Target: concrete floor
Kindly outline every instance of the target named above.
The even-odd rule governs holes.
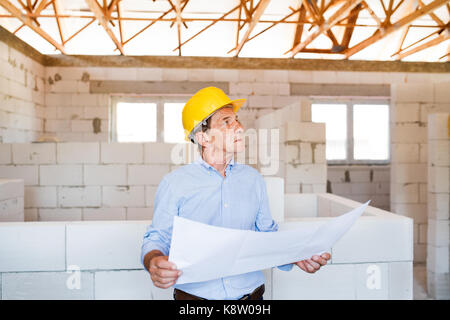
[[[414,264],[413,269],[413,299],[416,300],[430,300],[433,299],[429,297],[427,293],[426,276],[426,265],[423,263],[419,264]]]

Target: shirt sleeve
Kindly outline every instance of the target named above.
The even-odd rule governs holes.
[[[256,231],[263,232],[274,232],[278,230],[278,225],[273,219],[270,212],[270,208],[267,193],[266,183],[265,182],[261,175],[259,181],[260,199],[260,204],[256,219],[255,228],[256,226]],[[293,264],[285,264],[287,265],[278,266],[279,269],[285,271],[289,271],[293,268]]]
[[[159,250],[165,255],[169,255],[170,244],[173,226],[173,217],[178,214],[178,203],[177,198],[170,188],[170,184],[164,177],[157,189],[154,202],[154,210],[152,224],[148,226],[143,238],[143,243],[141,249],[141,262],[144,266],[144,258],[147,253],[153,250]]]

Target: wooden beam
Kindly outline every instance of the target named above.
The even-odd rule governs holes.
[[[111,29],[109,28],[108,24],[108,20],[105,18],[104,11],[97,2],[96,0],[85,0],[85,1],[97,20],[102,26],[111,39],[114,43],[119,51],[123,54],[124,54],[123,47],[121,43],[118,40]]]
[[[341,44],[342,47],[346,49],[349,45],[354,29],[354,27],[350,26],[345,29]],[[349,16],[350,16],[347,21],[348,24],[355,24],[358,18],[359,13],[362,9],[363,8],[362,4],[358,4],[358,5],[354,7],[351,11]]]
[[[362,3],[364,7],[369,13],[371,16],[377,23],[379,27],[382,27],[382,22],[372,9],[370,7],[367,3],[368,2],[364,1]]]
[[[178,44],[179,56],[181,56],[181,25],[182,21],[181,12],[181,0],[176,0],[175,6],[176,12],[177,34],[178,32]],[[170,3],[170,0],[169,1]]]
[[[438,24],[436,25],[443,26],[444,24],[444,22],[436,15],[432,12],[431,11],[428,15]],[[420,6],[423,7],[426,5],[420,0],[418,0]]]
[[[56,20],[58,28],[58,30],[60,35],[61,43],[65,44],[64,38],[64,34],[67,34],[65,25],[63,21],[61,21],[59,16],[61,13],[61,4],[59,0],[53,0],[52,2],[54,11],[56,16]]]
[[[25,15],[18,9],[7,0],[0,0],[0,5],[11,14],[18,19],[25,25],[37,33],[43,38],[51,44],[62,53],[65,54],[64,46],[60,44],[56,41],[42,29],[33,23],[33,20],[29,17]]]
[[[243,46],[249,37],[251,33],[256,26],[265,10],[269,4],[270,0],[260,0],[255,11],[252,16],[252,19],[241,41],[236,48],[236,52],[235,56],[237,57],[239,54]]]
[[[34,9],[33,15],[35,16],[39,16],[42,11],[53,1],[51,0],[41,0],[41,1],[35,10]]]
[[[439,36],[408,51],[401,53],[397,54],[397,59],[400,60],[408,56],[423,50],[437,45],[445,41],[450,39],[450,35],[448,29],[445,29]]]
[[[308,45],[321,34],[326,31],[330,29],[340,20],[348,14],[350,10],[351,10],[357,5],[363,1],[361,0],[349,0],[344,3],[328,20],[323,22],[319,27],[302,42],[300,43],[293,49],[291,57],[294,57],[297,53],[303,49]]]
[[[305,20],[306,14],[306,8],[302,5],[300,5],[300,11],[298,17],[298,22],[299,22],[296,27],[295,35],[294,36],[293,46],[291,47],[294,47],[299,43],[301,42],[301,38],[303,33],[304,24],[300,22],[302,22]]]
[[[302,2],[304,6],[310,15],[316,22],[319,25],[323,24],[325,20],[323,16],[323,15],[320,14],[320,9],[317,7],[316,0],[302,0]],[[339,45],[339,44],[331,29],[327,29],[326,32],[329,38],[332,42],[334,47]]]
[[[435,10],[449,2],[450,0],[435,0],[430,3],[424,7],[422,7],[389,26],[382,29],[378,29],[372,36],[345,51],[345,55],[347,58],[366,48],[370,45],[382,39],[393,32],[403,27],[411,24],[414,20]]]

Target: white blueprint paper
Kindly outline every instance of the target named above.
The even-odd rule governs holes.
[[[274,232],[259,232],[218,227],[197,222],[180,217],[174,217],[174,221],[169,260],[175,264],[182,274],[177,280],[177,284],[205,281],[219,278],[278,266],[310,258],[314,255],[329,252],[331,248],[351,227],[359,216],[364,212],[370,201],[347,213],[331,219],[320,225],[305,224],[291,230]]]

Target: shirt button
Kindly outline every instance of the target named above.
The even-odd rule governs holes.
[[[225,202],[224,207],[227,208],[228,206],[227,202],[226,204]]]

